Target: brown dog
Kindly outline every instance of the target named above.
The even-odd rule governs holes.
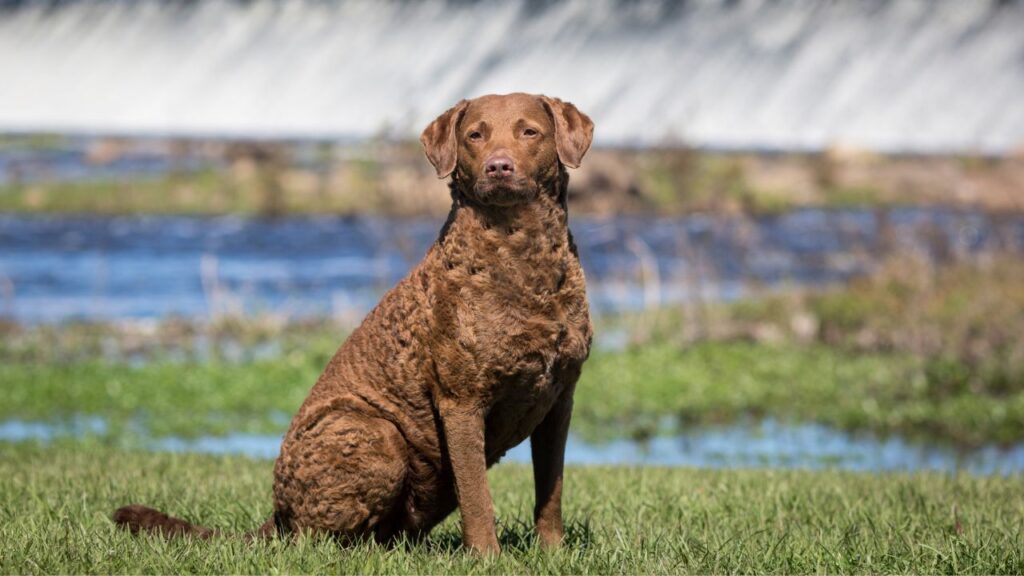
[[[569,103],[543,96],[513,94],[462,101],[439,117],[422,133],[421,142],[440,179],[451,175],[452,209],[439,237],[422,262],[391,290],[336,353],[289,426],[275,468],[273,517],[255,534],[312,530],[347,538],[369,535],[385,541],[400,533],[421,537],[459,506],[466,545],[477,551],[498,552],[494,514],[485,471],[509,449],[530,437],[536,490],[535,526],[542,545],[557,546],[563,537],[561,506],[563,459],[575,385],[590,348],[591,328],[583,274],[567,224],[565,166],[576,168],[591,144],[593,122]],[[206,537],[214,532],[141,506],[129,506],[116,511],[114,521],[132,530]]]

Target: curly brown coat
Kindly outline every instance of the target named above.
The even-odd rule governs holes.
[[[466,546],[480,552],[498,552],[495,519],[485,471],[509,449],[530,437],[535,477],[537,534],[543,546],[558,546],[563,536],[561,505],[563,459],[575,385],[590,348],[592,334],[583,274],[567,223],[565,166],[577,167],[591,144],[593,123],[571,104],[543,96],[513,94],[462,101],[433,121],[420,138],[439,178],[451,177],[452,209],[438,239],[418,266],[384,297],[335,354],[295,416],[285,436],[275,468],[273,517],[253,535],[319,530],[344,538],[372,536],[384,542],[400,534],[421,537],[459,506]],[[139,505],[117,510],[114,520],[131,530],[208,537],[216,533]]]

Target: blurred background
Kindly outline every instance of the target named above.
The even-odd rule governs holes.
[[[434,242],[451,201],[416,142],[425,124],[463,97],[518,91],[545,93],[573,102],[596,121],[595,147],[570,178],[570,219],[587,276],[597,339],[578,391],[569,462],[711,466],[961,470],[1003,474],[1024,470],[1024,78],[1024,2],[1017,0],[604,0],[572,1],[0,0],[0,386],[0,440],[97,442],[129,447],[273,456],[290,417],[343,337]],[[527,460],[523,446],[508,458]]]

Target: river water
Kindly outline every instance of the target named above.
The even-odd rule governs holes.
[[[566,449],[566,463],[573,465],[644,465],[707,468],[769,468],[879,472],[935,472],[1009,475],[1024,473],[1024,443],[1013,446],[986,446],[964,449],[918,441],[914,442],[895,436],[883,438],[867,433],[854,435],[816,424],[791,424],[770,420],[704,427],[669,436],[658,436],[641,443],[627,438],[595,443],[571,434]],[[264,459],[277,458],[283,436],[276,434],[255,434],[233,433],[225,436],[134,438],[129,446],[158,451],[189,452],[212,454],[232,454]],[[0,441],[32,441],[45,443],[62,438],[102,435],[108,430],[103,418],[81,416],[60,424],[14,420],[0,422]],[[529,442],[524,442],[507,453],[503,461],[525,463],[531,462]]]
[[[31,217],[0,215],[0,314],[25,323],[50,323],[71,320],[159,319],[171,315],[202,317],[239,313],[271,313],[294,317],[330,315],[356,321],[417,262],[437,237],[442,218],[403,219],[322,217],[264,220],[229,217]],[[870,271],[888,252],[913,252],[933,261],[983,257],[995,251],[1024,252],[1024,217],[1002,217],[949,209],[906,208],[885,210],[801,210],[765,218],[694,216],[673,218],[621,217],[606,219],[573,216],[571,224],[588,281],[588,291],[595,314],[647,308],[696,300],[731,300],[758,290],[837,283]]]

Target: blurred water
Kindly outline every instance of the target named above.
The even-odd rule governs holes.
[[[707,468],[772,468],[831,469],[876,472],[901,471],[964,471],[976,474],[1018,474],[1024,472],[1024,444],[1007,447],[988,446],[966,450],[958,450],[942,445],[909,442],[899,437],[879,438],[872,435],[850,435],[824,426],[812,424],[793,425],[767,421],[697,429],[675,436],[657,437],[644,443],[623,439],[594,444],[571,434],[567,444],[566,463],[577,465],[647,465]],[[143,444],[152,450],[217,454],[236,454],[269,459],[278,457],[281,435],[231,434],[226,436],[208,436],[192,439],[171,437],[147,440]],[[13,420],[0,423],[0,441],[52,440],[70,436],[102,435],[106,429],[101,418],[80,418],[64,425]],[[531,461],[529,443],[525,442],[507,453],[503,461],[526,463]]]
[[[566,461],[572,464],[681,466],[703,468],[774,468],[831,469],[878,472],[895,471],[965,471],[977,474],[1011,474],[1024,472],[1024,443],[1008,447],[989,446],[960,450],[934,443],[909,441],[898,436],[881,438],[871,434],[853,435],[818,424],[787,424],[768,419],[761,422],[699,428],[674,436],[658,436],[644,442],[621,439],[603,443],[590,443],[572,436],[567,445]],[[530,452],[527,442],[508,452],[505,461],[530,462]]]
[[[327,218],[248,219],[233,217],[32,217],[0,215],[0,315],[28,323],[182,316],[195,317],[266,312],[293,317],[332,315],[355,322],[424,255],[440,229],[441,219]],[[650,308],[687,301],[734,299],[757,287],[770,289],[840,282],[869,271],[887,251],[916,252],[933,260],[983,256],[997,250],[1024,253],[1024,216],[1008,217],[945,209],[904,209],[879,211],[859,210],[831,211],[807,209],[765,218],[694,216],[674,218],[624,217],[605,219],[573,217],[571,224],[587,276],[589,296],[595,313]]]
[[[802,149],[837,144],[891,151],[964,151],[1005,152],[1024,143],[1024,3],[1019,0],[713,0],[429,1],[205,0],[201,2],[144,0],[0,1],[0,130],[105,133],[361,138],[374,135],[415,136],[428,121],[461,98],[492,92],[543,92],[573,101],[596,119],[599,144],[643,145],[684,142],[723,148]]]

